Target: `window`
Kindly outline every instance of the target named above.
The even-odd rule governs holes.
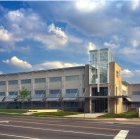
[[[45,83],[46,82],[46,78],[37,78],[36,80],[35,78],[35,83]]]
[[[31,107],[31,103],[29,102],[24,102],[23,107],[26,108],[30,108]]]
[[[13,102],[8,104],[8,108],[14,108],[18,107],[18,103],[17,102]]]
[[[6,82],[4,81],[0,81],[0,86],[6,85]]]
[[[60,108],[61,106],[61,102],[50,102],[50,108]]]
[[[9,92],[10,97],[11,96],[14,95],[18,95],[18,92],[16,91],[13,91]]]
[[[0,96],[5,96],[5,92],[0,92]]]
[[[45,90],[36,90],[35,93],[37,95],[45,94]]]
[[[140,91],[133,91],[132,94],[135,95],[140,95]]]
[[[139,108],[140,107],[140,103],[133,103],[133,108]]]
[[[61,81],[61,77],[50,77],[49,80],[51,82],[57,82]]]
[[[12,81],[8,81],[9,85],[11,85],[18,84],[18,80],[10,80]]]
[[[62,92],[59,90],[50,90],[50,94],[57,94]]]
[[[0,108],[5,108],[6,107],[5,103],[0,103]]]
[[[66,89],[66,93],[78,93],[78,89]]]
[[[126,95],[126,91],[124,90],[122,90],[122,95]]]
[[[79,80],[79,75],[74,75],[76,76],[66,76],[66,81],[72,81]]]
[[[45,102],[35,102],[34,106],[35,104],[35,107],[40,108],[45,108]]]
[[[66,102],[66,108],[78,108],[78,102]]]
[[[31,83],[31,79],[23,79],[25,80],[21,80],[21,84],[24,84]]]
[[[100,87],[100,92],[98,94],[97,89],[98,88],[94,87],[92,89],[92,96],[107,96],[108,94],[108,88],[106,87]]]
[[[10,80],[12,81],[8,81],[9,85],[13,85],[18,84],[18,80]]]

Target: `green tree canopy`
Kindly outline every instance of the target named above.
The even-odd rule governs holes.
[[[25,87],[22,87],[22,88],[19,92],[18,102],[19,100],[22,104],[26,101],[28,101],[29,93]]]

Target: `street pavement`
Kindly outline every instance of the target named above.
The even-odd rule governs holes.
[[[126,139],[140,139],[140,121],[138,120],[125,120],[127,121],[122,120],[118,120],[112,119],[105,120],[89,119],[91,120],[82,119],[76,118],[78,119],[68,118],[49,118],[33,117],[25,116],[27,117],[19,116],[12,116],[0,115],[0,139],[121,139],[119,138]]]

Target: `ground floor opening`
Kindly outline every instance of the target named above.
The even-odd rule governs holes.
[[[103,112],[108,112],[108,99],[104,98],[106,99],[100,98],[95,98],[97,99],[93,99],[92,102],[92,112],[98,112],[96,113]]]

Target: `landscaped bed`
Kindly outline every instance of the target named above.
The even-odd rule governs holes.
[[[110,114],[112,113],[105,114],[101,116],[97,117],[100,118],[137,118],[137,116],[136,112],[123,112],[125,113],[115,114]]]

